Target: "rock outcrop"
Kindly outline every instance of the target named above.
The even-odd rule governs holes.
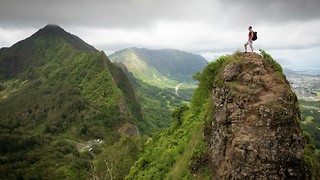
[[[213,179],[310,179],[310,174],[304,160],[304,140],[302,132],[299,125],[300,119],[300,113],[296,95],[292,91],[290,86],[284,75],[280,72],[276,72],[270,63],[261,56],[257,54],[249,54],[239,53],[238,57],[235,61],[231,61],[222,67],[217,76],[220,79],[214,85],[211,95],[213,107],[214,111],[208,116],[213,120],[206,128],[205,136],[206,140],[209,144],[209,156]]]

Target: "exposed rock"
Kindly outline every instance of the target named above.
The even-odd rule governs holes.
[[[118,130],[121,135],[133,136],[137,135],[135,136],[140,136],[139,130],[137,126],[130,123],[126,123],[122,125],[119,129],[120,130]]]
[[[309,172],[304,161],[304,139],[299,125],[300,119],[300,113],[296,96],[292,91],[285,77],[279,74],[275,73],[268,62],[260,56],[256,54],[243,54],[243,59],[236,63],[231,63],[224,68],[223,75],[224,83],[215,85],[212,91],[212,102],[214,106],[214,110],[212,115],[212,123],[207,127],[206,138],[209,144],[210,160],[212,169],[213,179],[310,179]]]
[[[239,63],[230,63],[232,64],[228,64],[225,69],[224,72],[224,80],[226,81],[230,81],[234,79],[240,72],[240,70],[241,68]]]
[[[119,104],[120,112],[126,115],[127,113],[126,100],[123,94],[121,97],[121,99]]]

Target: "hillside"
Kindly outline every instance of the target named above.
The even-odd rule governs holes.
[[[319,164],[316,158],[314,146],[310,137],[307,133],[303,133],[299,125],[301,118],[297,99],[283,73],[281,66],[274,61],[267,53],[261,50],[261,55],[255,54],[247,54],[238,52],[232,55],[224,56],[206,66],[202,73],[196,76],[200,82],[193,97],[190,106],[186,105],[177,108],[172,114],[174,118],[174,124],[167,130],[154,136],[147,143],[145,152],[135,164],[126,178],[131,179],[143,178],[148,179],[262,179],[310,179],[319,177]]]
[[[162,88],[172,88],[176,87],[179,83],[188,83],[193,82],[192,75],[202,70],[204,66],[208,63],[202,56],[189,53],[182,51],[170,49],[154,50],[148,49],[130,48],[123,50],[119,51],[109,56],[111,61],[114,62],[123,63],[127,68],[137,78],[154,86]]]
[[[141,111],[130,81],[122,70],[110,62],[107,56],[86,43],[76,36],[69,33],[55,25],[48,25],[28,38],[17,43],[9,48],[2,48],[0,52],[0,152],[0,179],[67,179],[110,178],[110,177],[123,178],[137,158],[137,154],[140,150],[140,132],[135,122],[143,124]],[[104,171],[108,168],[112,170]]]
[[[137,122],[137,124],[142,133],[146,134],[148,136],[152,136],[154,133],[163,131],[165,129],[170,126],[173,120],[171,114],[172,110],[184,104],[189,102],[192,96],[193,91],[187,89],[183,90],[180,90],[181,94],[177,95],[172,89],[168,88],[161,88],[153,86],[134,77],[134,75],[130,72],[128,70],[122,63],[115,63],[118,67],[122,68],[130,80],[134,88],[135,93],[141,107],[141,112],[143,116],[143,121]]]
[[[141,130],[142,131],[149,135],[167,128],[172,122],[171,111],[175,108],[190,101],[198,82],[191,78],[193,75],[202,70],[207,63],[205,59],[200,56],[177,50],[166,49],[160,50],[156,50],[133,48],[126,49],[116,52],[110,56],[110,60],[114,62],[125,71],[127,75],[130,79],[134,87],[138,99],[141,104],[144,120],[143,124],[138,124]]]
[[[95,48],[81,40],[80,38],[65,31],[57,25],[48,25],[41,29],[30,37],[15,44],[10,48],[2,48],[0,51],[0,59],[1,57],[0,66],[0,78],[11,78],[15,76],[32,68],[35,68],[41,66],[46,63],[47,59],[52,59],[57,54],[51,53],[58,50],[64,46],[70,48],[75,51],[94,52],[98,52]],[[55,44],[60,45],[56,47],[49,46]],[[43,49],[48,48],[45,50]]]

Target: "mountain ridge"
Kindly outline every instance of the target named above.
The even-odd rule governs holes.
[[[72,46],[76,49],[80,51],[87,51],[94,52],[98,52],[98,50],[81,39],[77,36],[70,33],[64,30],[64,29],[57,25],[53,24],[48,24],[43,28],[38,31],[31,36],[30,38],[36,38],[40,36],[52,36],[52,35],[61,37],[62,38],[65,40]]]
[[[135,77],[150,84],[155,86],[162,87],[173,88],[183,81],[188,83],[193,81],[192,75],[202,70],[204,66],[208,63],[202,56],[193,54],[183,51],[172,49],[163,49],[155,50],[143,48],[137,48],[133,47],[115,52],[114,54],[110,55],[110,60],[113,62],[121,62],[127,67],[129,71],[133,73]]]
[[[141,103],[143,116],[144,114],[146,124],[140,126],[142,131],[146,132],[150,135],[169,126],[172,121],[171,110],[185,103],[190,102],[193,93],[198,83],[191,77],[203,68],[207,61],[199,55],[195,55],[187,52],[173,49],[160,49],[156,50],[132,47],[116,52],[110,56],[110,60],[115,63],[125,71],[130,79],[135,89],[138,98]]]
[[[123,63],[112,63],[103,51],[99,51],[76,36],[67,32],[57,25],[47,25],[28,38],[17,43],[9,48],[1,48],[0,54],[0,179],[140,179],[210,179],[215,178],[219,179],[274,178],[287,177],[305,179],[319,176],[319,165],[316,160],[315,149],[311,136],[302,132],[299,126],[300,116],[296,96],[292,92],[279,64],[274,61],[271,56],[261,50],[260,55],[236,52],[232,55],[221,56],[218,60],[207,65],[201,73],[197,73],[192,77],[200,81],[189,105],[185,96],[191,97],[188,87],[182,90],[188,91],[187,95],[176,95],[172,88],[178,82],[191,80],[191,70],[185,67],[177,75],[168,57],[177,52],[164,56],[161,51],[156,59],[158,64],[145,63],[145,71],[150,70],[150,64],[154,67],[148,75],[152,82],[158,75],[164,83],[172,82],[171,86],[164,87],[154,86],[140,79],[136,79],[133,74]],[[139,60],[151,60],[149,53],[135,57]],[[147,140],[146,136],[158,132]],[[158,131],[172,124],[164,131]],[[168,67],[160,69],[164,63]],[[148,49],[140,49],[143,53]]]
[[[1,52],[0,71],[0,78],[9,78],[15,76],[20,73],[29,69],[35,68],[41,66],[45,63],[43,59],[54,59],[56,54],[50,53],[60,48],[67,48],[80,52],[90,52],[97,53],[98,51],[92,46],[88,44],[82,40],[78,37],[67,32],[59,26],[55,25],[48,25],[43,28],[39,30],[29,37],[16,43],[9,48],[5,48],[0,51]],[[34,55],[32,59],[29,58],[30,54]],[[3,74],[6,74],[6,77],[3,77]],[[58,45],[55,47],[51,45]]]
[[[299,124],[301,118],[297,99],[283,73],[280,65],[274,61],[270,55],[261,50],[261,54],[248,54],[237,52],[231,55],[222,56],[204,68],[203,72],[195,76],[200,82],[192,98],[191,104],[182,106],[174,110],[172,114],[175,122],[165,131],[155,135],[148,142],[145,152],[131,169],[127,179],[147,178],[174,179],[180,178],[193,179],[265,179],[269,178],[274,179],[290,178],[297,179],[309,179],[319,177],[319,166],[315,154],[314,146],[307,135],[303,133]]]
[[[122,178],[127,172],[136,159],[140,148],[140,132],[136,124],[143,118],[130,81],[121,69],[114,65],[103,52],[95,49],[76,36],[65,31],[58,26],[49,25],[41,29],[31,36],[0,52],[0,148],[1,159],[0,166],[0,179],[67,179],[71,178],[78,179],[86,179],[93,176],[98,177],[109,177],[103,170],[110,163],[115,167],[112,171],[113,177]]]

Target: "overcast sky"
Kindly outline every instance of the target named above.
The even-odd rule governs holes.
[[[155,49],[168,48],[173,48],[200,54],[212,61],[217,55],[235,52],[237,50],[243,50],[243,44],[247,41],[248,28],[250,24],[258,34],[258,40],[254,42],[254,49],[262,48],[284,64],[291,65],[298,67],[308,66],[320,69],[320,0],[0,0],[0,47],[9,47],[18,41],[26,38],[47,24],[58,24],[67,31],[78,36],[98,49],[103,50],[108,54],[129,47],[142,47]]]

